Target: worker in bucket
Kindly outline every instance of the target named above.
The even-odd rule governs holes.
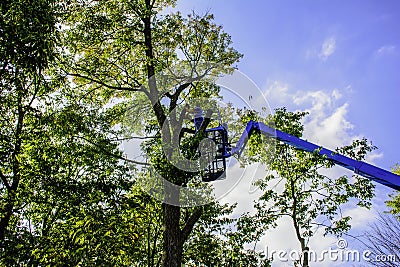
[[[198,106],[194,109],[194,123],[196,131],[196,132],[199,131],[200,127],[204,120],[204,112],[202,108]]]

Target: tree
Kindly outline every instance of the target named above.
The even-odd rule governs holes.
[[[62,262],[69,265],[128,265],[128,259],[132,258],[129,252],[135,249],[134,242],[139,237],[138,215],[135,211],[140,211],[140,206],[127,199],[126,192],[132,187],[133,179],[129,178],[132,174],[126,166],[120,164],[116,155],[119,155],[118,145],[110,141],[107,122],[101,113],[98,113],[96,108],[90,112],[82,106],[57,105],[57,110],[43,114],[43,128],[39,128],[35,139],[29,142],[29,149],[24,156],[25,161],[31,163],[25,168],[30,178],[25,184],[23,206],[15,217],[20,225],[13,233],[17,251],[9,251],[10,259],[17,260],[21,263],[27,263],[37,265],[56,265]],[[15,259],[15,255],[26,255],[26,260],[22,256]],[[129,257],[122,254],[122,249]]]
[[[201,206],[191,209],[181,207],[177,204],[182,196],[180,188],[187,187],[188,181],[198,177],[199,173],[188,172],[173,164],[181,160],[180,133],[189,111],[185,106],[189,99],[203,97],[211,98],[218,95],[218,87],[214,86],[211,78],[233,70],[232,66],[241,56],[231,46],[230,37],[218,26],[213,22],[213,16],[209,14],[202,16],[193,14],[185,18],[179,13],[159,15],[164,8],[174,5],[175,1],[157,1],[153,0],[119,1],[72,1],[65,37],[65,56],[64,69],[70,77],[74,77],[74,82],[82,87],[89,97],[93,94],[102,94],[105,105],[110,99],[120,98],[124,102],[117,105],[126,110],[136,106],[142,107],[140,114],[136,114],[136,125],[147,125],[147,133],[157,137],[147,142],[148,157],[155,169],[167,182],[164,183],[165,201],[162,205],[163,237],[162,266],[180,266],[184,244],[204,210]],[[201,137],[199,133],[194,139],[195,143],[189,147],[195,147]],[[193,158],[195,153],[187,152],[186,156]],[[201,127],[206,128],[208,122],[206,119]],[[178,186],[167,187],[168,183]]]
[[[214,23],[211,15],[199,16],[194,14],[185,19],[179,13],[162,17],[156,16],[160,3],[112,1],[85,6],[75,2],[32,1],[28,3],[15,1],[2,3],[2,30],[5,34],[1,40],[2,84],[1,100],[6,104],[1,107],[1,201],[3,233],[1,256],[1,265],[65,265],[159,266],[162,260],[165,266],[179,265],[182,257],[186,263],[194,262],[206,264],[212,262],[208,240],[218,243],[218,258],[224,256],[223,264],[254,266],[259,260],[259,255],[251,250],[243,250],[245,233],[225,231],[226,241],[211,230],[205,235],[200,229],[217,229],[218,225],[234,221],[215,217],[233,211],[213,203],[200,207],[175,207],[167,203],[162,205],[141,191],[133,179],[151,174],[145,169],[138,170],[131,165],[140,163],[124,158],[118,147],[123,138],[121,129],[129,133],[146,131],[152,137],[143,146],[149,153],[149,160],[159,166],[158,171],[175,183],[184,187],[191,181],[199,178],[199,173],[188,173],[169,163],[160,146],[170,144],[181,149],[186,158],[197,160],[195,151],[202,136],[182,137],[175,131],[183,125],[187,111],[178,101],[206,97],[218,97],[219,88],[208,78],[233,70],[232,65],[240,56],[230,45],[230,38]],[[138,121],[125,123],[126,111],[134,108],[143,108],[144,112],[135,115]],[[160,118],[180,123],[169,123],[161,139]],[[65,33],[60,43],[56,25],[59,21]],[[57,65],[62,59],[62,67],[74,80],[67,79]],[[203,247],[203,258],[194,252],[193,247]],[[120,104],[110,105],[110,99],[124,99]],[[162,104],[162,98],[170,100],[169,106]],[[15,124],[17,129],[14,133],[9,126]],[[157,69],[159,76],[149,77]],[[136,21],[140,30],[132,29]],[[179,53],[185,54],[186,59],[180,59]],[[162,78],[170,75],[167,83]],[[68,22],[60,19],[70,16]],[[137,126],[146,123],[146,129]],[[206,119],[203,128],[210,122]],[[223,254],[230,250],[229,257]],[[139,87],[137,81],[144,81]]]
[[[266,266],[270,266],[270,260],[261,252],[257,252],[251,248],[244,247],[256,241],[253,237],[252,229],[248,227],[241,217],[237,218],[232,218],[232,212],[235,206],[221,205],[217,203],[214,205],[207,205],[207,211],[203,213],[195,227],[189,239],[185,245],[184,261],[186,266]]]
[[[400,194],[395,194],[397,195],[391,195],[392,199],[386,202],[387,205],[391,208],[390,212],[397,215],[400,214]],[[399,175],[400,175],[400,165],[397,164],[393,169],[393,172]]]
[[[120,153],[118,149],[118,143],[112,141],[110,137],[113,133],[111,126],[112,111],[99,112],[99,107],[83,103],[77,104],[75,97],[69,98],[74,93],[67,85],[66,88],[59,88],[51,94],[39,96],[35,104],[34,115],[25,117],[21,147],[18,157],[20,177],[12,209],[2,242],[1,265],[13,266],[26,264],[37,265],[53,265],[62,262],[69,265],[86,264],[116,264],[123,265],[121,261],[127,264],[120,252],[123,248],[125,253],[136,248],[132,244],[139,234],[139,227],[131,227],[138,222],[133,203],[123,197],[132,185],[132,172],[119,162]],[[11,165],[9,161],[2,161],[2,170],[6,170]],[[7,205],[6,198],[2,198],[2,208]],[[4,142],[4,149],[13,144]],[[9,178],[13,176],[5,172]],[[111,238],[115,243],[110,243]]]
[[[368,255],[369,262],[371,266],[385,267],[392,266],[398,266],[400,261],[400,222],[399,218],[394,215],[390,214],[379,214],[377,222],[369,225],[368,230],[364,232],[363,239],[363,243],[370,253]]]
[[[0,176],[0,264],[4,266],[77,264],[92,265],[128,265],[135,249],[134,242],[139,237],[138,216],[139,207],[124,196],[132,186],[132,169],[120,162],[121,154],[118,148],[118,143],[112,140],[118,131],[113,130],[115,113],[119,110],[110,108],[105,110],[98,98],[84,99],[79,87],[71,87],[68,82],[60,78],[55,67],[58,56],[59,34],[56,25],[60,20],[64,10],[63,2],[43,0],[27,1],[1,1],[0,74],[1,91],[0,96]],[[123,255],[122,250],[130,256]]]
[[[396,196],[392,196],[392,199],[385,203],[392,209],[388,212],[383,214],[381,213],[378,214],[377,222],[369,225],[368,230],[364,232],[362,239],[364,246],[370,253],[368,258],[371,266],[396,266],[396,262],[400,262],[399,253],[400,255],[400,220],[399,216],[400,210],[400,198],[398,193]],[[393,169],[393,173],[400,174],[400,166],[396,165]]]
[[[283,217],[289,217],[296,233],[295,238],[299,241],[301,249],[301,257],[297,263],[304,267],[309,266],[308,243],[317,230],[322,228],[326,234],[333,234],[339,236],[348,231],[351,226],[351,217],[343,216],[341,212],[342,206],[350,202],[354,199],[357,205],[366,208],[370,207],[374,187],[370,181],[355,175],[353,179],[343,176],[335,179],[320,173],[320,169],[330,169],[334,164],[318,154],[318,151],[309,153],[298,150],[285,144],[277,143],[274,158],[264,158],[264,161],[274,173],[257,182],[258,187],[263,190],[263,194],[255,204],[256,211],[253,224],[261,229],[265,229],[276,227],[276,219]],[[306,116],[306,112],[289,112],[284,109],[277,109],[275,114],[271,117],[269,123],[273,122],[276,128],[295,136],[301,137],[303,130],[302,119]],[[347,155],[358,160],[362,160],[366,154],[375,148],[364,139],[354,141],[351,145],[336,149],[339,153]],[[258,146],[258,142],[253,144],[258,150],[266,148]]]
[[[51,85],[46,81],[44,72],[55,55],[54,49],[56,34],[55,24],[56,20],[54,9],[55,3],[51,1],[38,0],[28,2],[24,1],[1,1],[1,11],[0,28],[2,33],[0,38],[0,61],[1,65],[0,76],[1,89],[0,100],[2,104],[0,108],[1,115],[0,138],[0,175],[1,179],[0,192],[1,197],[0,204],[0,238],[1,246],[4,250],[6,233],[14,212],[18,210],[21,185],[28,178],[24,168],[23,155],[26,147],[24,142],[25,138],[31,138],[40,114],[36,108],[35,101],[52,91]]]

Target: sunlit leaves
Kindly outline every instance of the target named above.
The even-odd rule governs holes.
[[[0,25],[2,33],[0,39],[0,61],[4,70],[9,70],[13,68],[18,69],[23,69],[26,74],[32,74],[45,69],[54,57],[54,47],[56,40],[55,31],[56,33],[55,1],[47,0],[17,1],[4,0],[0,6],[1,16]]]
[[[264,192],[255,205],[257,212],[253,219],[260,221],[263,228],[276,227],[276,220],[284,216],[289,217],[296,232],[296,238],[303,249],[318,229],[323,229],[325,234],[333,234],[339,236],[351,229],[351,217],[341,216],[342,206],[352,203],[359,206],[369,208],[371,204],[371,200],[374,195],[374,186],[369,180],[356,176],[350,178],[346,176],[336,177],[321,174],[320,170],[332,168],[334,164],[319,154],[318,150],[313,153],[304,152],[279,142],[276,145],[275,154],[271,162],[270,158],[263,160],[273,172],[255,184]],[[302,121],[308,113],[302,112],[288,112],[285,108],[277,110],[273,117],[276,128],[301,138],[303,131]],[[366,139],[354,140],[351,145],[337,149],[337,151],[358,160],[363,160],[367,153],[375,149]]]
[[[391,197],[393,198],[386,202],[386,203],[391,209],[390,211],[391,213],[396,215],[400,215],[400,194],[396,193],[398,194],[392,194]],[[400,165],[396,163],[395,167],[393,167],[392,171],[397,174],[400,175]]]

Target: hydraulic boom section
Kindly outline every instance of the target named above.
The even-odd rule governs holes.
[[[329,160],[336,164],[348,169],[371,180],[375,181],[396,190],[400,190],[400,176],[362,161],[358,161],[321,147],[312,143],[268,126],[261,122],[249,121],[245,130],[234,148],[228,142],[228,134],[227,127],[222,125],[218,127],[206,130],[206,135],[214,142],[217,147],[214,159],[208,163],[208,166],[204,170],[203,180],[208,182],[225,177],[226,166],[225,159],[235,154],[240,156],[242,153],[250,137],[254,132],[258,132],[270,138],[273,138],[300,150],[312,153],[317,150],[320,155],[324,155]]]

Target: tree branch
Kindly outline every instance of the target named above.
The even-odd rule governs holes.
[[[199,132],[204,132],[211,121],[211,116],[213,112],[213,111],[209,109],[210,110],[207,110],[205,117],[198,131]]]
[[[137,161],[122,157],[122,156],[115,154],[109,152],[101,148],[102,147],[93,142],[83,137],[75,135],[74,137],[76,137],[82,139],[91,144],[97,147],[101,152],[105,153],[105,155],[111,156],[115,158],[119,159],[132,163],[145,166],[150,166],[150,164],[148,163],[141,162]]]
[[[130,136],[132,137],[120,138],[110,139],[110,141],[122,141],[134,139],[150,139],[157,138],[157,136],[147,136],[143,137],[139,136]]]
[[[144,86],[130,87],[113,86],[105,83],[101,81],[84,75],[75,73],[68,73],[68,75],[85,79],[90,81],[101,85],[110,89],[125,91],[136,92],[145,92],[146,90]]]
[[[195,82],[200,80],[204,78],[207,74],[207,72],[203,73],[203,74],[193,78],[188,79],[186,82],[187,83],[182,84],[176,89],[175,93],[171,94],[168,91],[165,95],[171,99],[171,103],[169,109],[170,112],[176,108],[177,102],[181,93],[187,88]]]
[[[188,237],[192,231],[195,224],[199,219],[201,216],[203,212],[203,207],[201,206],[197,206],[191,215],[186,222],[186,223],[182,230],[182,240],[187,240]]]
[[[171,102],[169,110],[170,112],[176,108],[177,103],[179,96],[182,92],[184,90],[192,84],[192,82],[187,82],[187,83],[180,85],[177,90],[176,90],[174,94],[169,94],[170,96]]]

